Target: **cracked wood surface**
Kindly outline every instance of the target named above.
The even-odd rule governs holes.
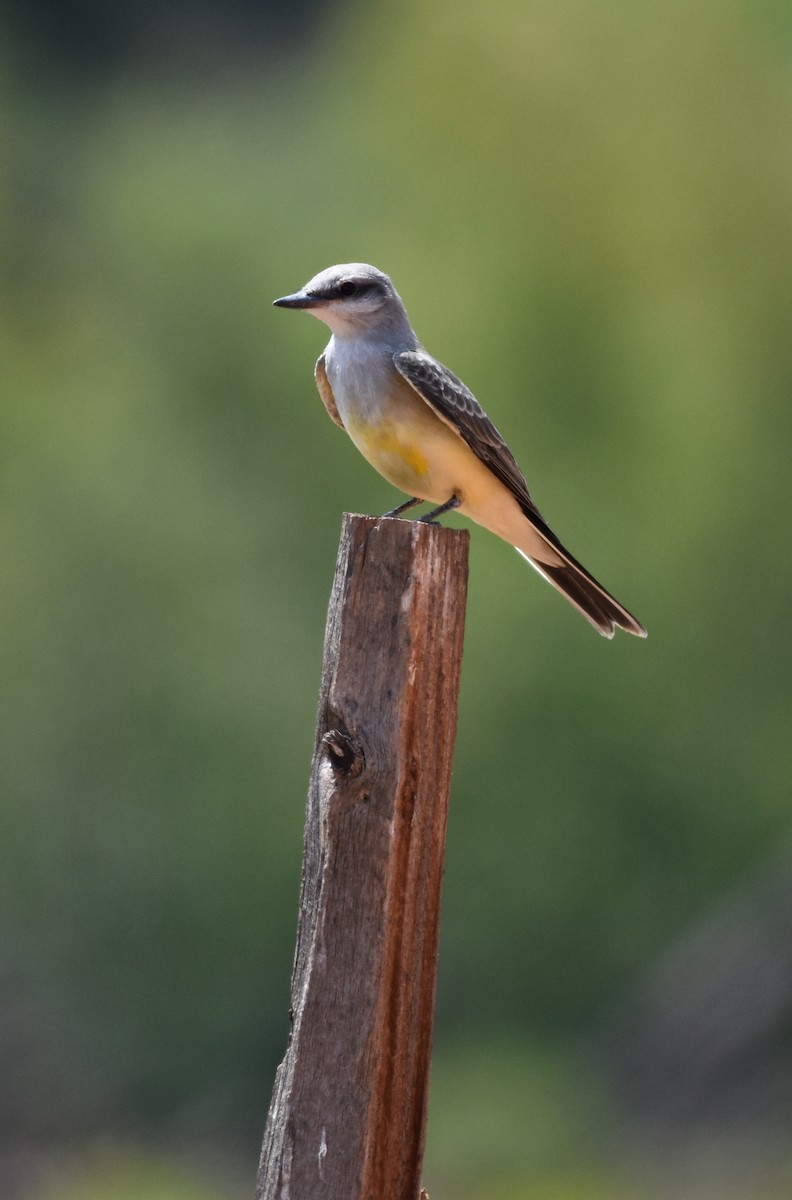
[[[327,623],[316,738],[307,805],[297,942],[292,982],[290,1041],[276,1078],[258,1174],[257,1200],[415,1200],[419,1197],[434,1008],[440,896],[465,612],[468,533],[414,522],[346,515],[344,519]]]

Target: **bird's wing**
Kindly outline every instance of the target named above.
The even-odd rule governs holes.
[[[315,379],[318,391],[329,416],[341,428],[346,429],[338,411],[332,389],[326,374],[324,353],[318,359],[315,366]]]
[[[547,526],[531,498],[525,479],[504,440],[475,397],[459,378],[423,350],[398,352],[393,359],[395,367],[421,397],[467,444],[475,454],[514,496],[527,516],[538,519],[542,526]]]
[[[404,351],[393,356],[394,365],[421,398],[464,440],[474,453],[514,496],[534,530],[557,551],[552,562],[534,546],[529,550],[516,547],[540,573],[570,600],[605,637],[612,637],[616,626],[642,637],[647,636],[644,627],[607,592],[562,544],[533,503],[524,478],[515,460],[501,436],[471,392],[456,376],[424,351]]]

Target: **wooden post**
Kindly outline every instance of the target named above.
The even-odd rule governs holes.
[[[292,981],[291,1036],[275,1081],[258,1174],[257,1200],[419,1200],[435,993],[440,894],[464,624],[468,533],[414,522],[346,515],[344,520],[327,623],[316,741],[308,796],[297,943]]]

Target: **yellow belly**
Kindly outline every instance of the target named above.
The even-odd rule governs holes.
[[[387,415],[379,413],[376,419],[364,419],[359,412],[345,414],[345,426],[351,439],[370,464],[394,486],[405,493],[440,506],[455,495],[461,501],[457,510],[514,545],[530,527],[512,494],[478,458],[460,436],[408,388],[397,394]]]
[[[430,498],[426,493],[431,473],[429,460],[421,440],[410,428],[390,422],[380,422],[376,424],[357,422],[348,427],[349,435],[359,450],[375,469],[396,487],[409,494]]]

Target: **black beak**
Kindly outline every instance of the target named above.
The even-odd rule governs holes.
[[[277,299],[273,301],[273,306],[295,309],[308,309],[319,306],[322,302],[321,298],[301,290],[300,292]]]

